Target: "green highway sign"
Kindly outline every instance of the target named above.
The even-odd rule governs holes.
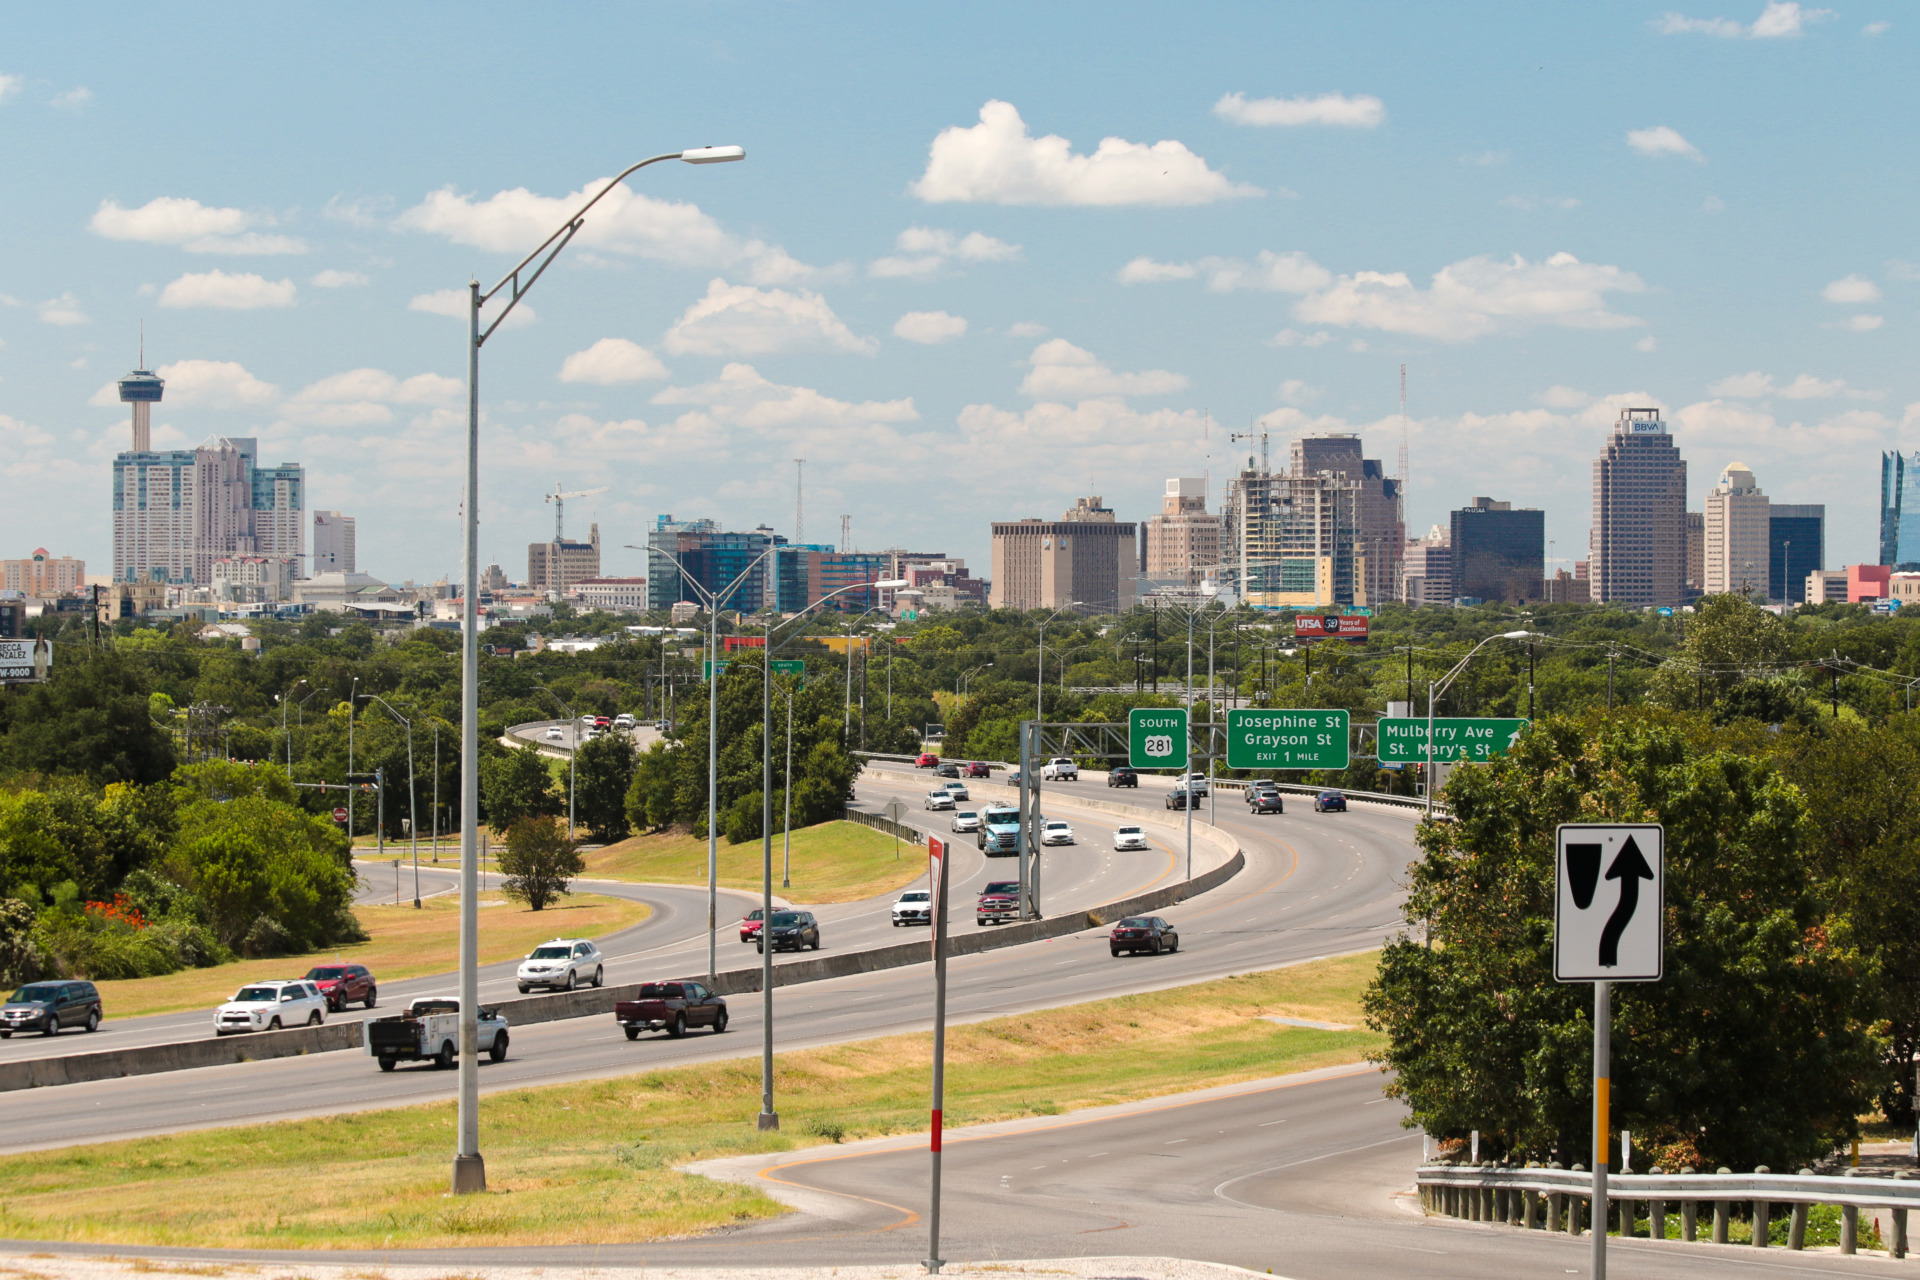
[[[711,660],[702,660],[703,680],[711,681],[716,674],[715,665]],[[718,673],[723,674],[731,663],[723,661],[718,664]]]
[[[1227,766],[1233,769],[1345,769],[1349,764],[1349,712],[1344,709],[1231,709],[1226,712]]]
[[[1187,708],[1134,708],[1129,711],[1129,764],[1136,769],[1186,768],[1189,760],[1189,724]]]
[[[1434,718],[1432,759],[1436,762],[1485,761],[1504,755],[1530,721],[1523,718],[1449,718]],[[1417,764],[1427,761],[1428,721],[1424,718],[1381,718],[1377,725],[1377,754],[1381,764]]]
[[[784,660],[776,659],[771,662],[772,673],[804,676],[805,667],[804,660]],[[709,660],[703,660],[703,680],[712,680],[714,673],[714,664]],[[723,661],[718,664],[719,673],[724,674],[730,665],[730,661]]]

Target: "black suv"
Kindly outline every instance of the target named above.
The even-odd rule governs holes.
[[[776,952],[783,949],[802,950],[810,946],[815,952],[821,948],[821,937],[819,925],[812,913],[803,911],[775,911],[763,933],[755,937],[756,951],[760,950],[763,935]]]
[[[1107,784],[1110,788],[1117,787],[1125,787],[1138,788],[1138,775],[1135,769],[1129,765],[1114,765],[1108,772]]]
[[[27,984],[16,991],[0,1011],[0,1038],[9,1038],[16,1031],[39,1031],[46,1035],[56,1035],[65,1027],[84,1026],[88,1032],[95,1031],[104,1017],[100,997],[93,983],[86,981],[47,981]]]

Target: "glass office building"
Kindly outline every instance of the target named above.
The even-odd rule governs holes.
[[[1450,535],[1452,587],[1453,597],[1517,603],[1540,598],[1545,574],[1544,513],[1538,509],[1512,509],[1511,504],[1480,496],[1467,508],[1451,512]]]
[[[1769,521],[1769,577],[1768,596],[1771,603],[1804,604],[1808,576],[1824,566],[1824,504],[1781,504],[1771,505]]]
[[[1895,451],[1883,453],[1882,464],[1880,539],[1879,563],[1907,571],[1920,570],[1920,450],[1908,458]]]

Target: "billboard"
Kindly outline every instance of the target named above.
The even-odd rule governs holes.
[[[1301,614],[1294,618],[1295,641],[1335,638],[1363,643],[1368,638],[1369,618],[1365,616]]]
[[[46,681],[53,657],[52,643],[44,639],[23,638],[19,639],[0,639],[0,684],[5,684]]]

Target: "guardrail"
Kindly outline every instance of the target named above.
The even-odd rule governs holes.
[[[1684,1170],[1678,1173],[1612,1174],[1608,1180],[1609,1229],[1629,1237],[1637,1233],[1637,1204],[1646,1203],[1649,1238],[1667,1240],[1668,1220],[1677,1208],[1680,1241],[1698,1241],[1702,1204],[1708,1206],[1711,1243],[1727,1244],[1734,1204],[1749,1204],[1753,1246],[1766,1248],[1775,1207],[1790,1207],[1787,1249],[1804,1248],[1809,1208],[1833,1204],[1841,1209],[1840,1253],[1853,1254],[1858,1250],[1860,1209],[1887,1209],[1891,1220],[1890,1253],[1900,1259],[1908,1253],[1908,1210],[1920,1206],[1920,1180],[1906,1170],[1887,1178],[1862,1176],[1857,1169],[1840,1176],[1817,1175],[1807,1168],[1794,1175],[1774,1174],[1763,1165],[1748,1175],[1722,1168],[1710,1175]],[[1416,1178],[1422,1208],[1430,1214],[1578,1235],[1591,1228],[1591,1174],[1578,1165],[1571,1166],[1423,1165]]]
[[[848,807],[844,811],[845,820],[893,835],[914,845],[923,845],[927,835],[918,829],[891,820],[880,814],[870,813]]]

